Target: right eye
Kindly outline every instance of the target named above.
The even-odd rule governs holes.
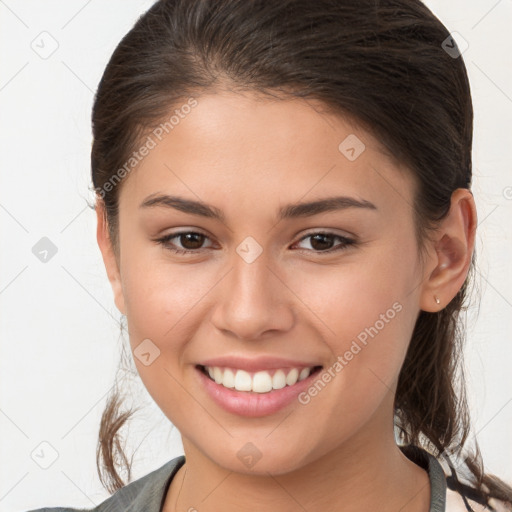
[[[204,234],[199,232],[189,231],[181,231],[179,232],[171,233],[163,237],[156,240],[159,243],[165,248],[178,254],[186,254],[197,253],[202,251],[201,245],[203,244],[204,240],[209,238]],[[185,246],[182,250],[170,241],[175,239],[178,239],[182,246]]]

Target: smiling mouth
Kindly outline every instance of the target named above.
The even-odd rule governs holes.
[[[299,382],[319,372],[324,367],[320,366],[315,366],[299,368],[292,368],[274,369],[267,371],[264,370],[250,373],[243,370],[232,368],[210,367],[206,367],[202,365],[196,365],[196,368],[204,374],[209,379],[217,384],[235,391],[258,393],[266,393],[284,388],[293,386]]]

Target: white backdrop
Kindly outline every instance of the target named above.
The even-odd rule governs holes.
[[[2,141],[0,203],[1,240],[0,267],[1,356],[0,361],[0,430],[1,434],[0,511],[20,511],[43,506],[93,507],[109,496],[100,484],[95,467],[95,449],[101,412],[114,379],[121,343],[117,310],[96,241],[96,217],[85,201],[91,202],[89,156],[91,144],[90,112],[95,88],[114,47],[153,1],[29,0],[0,0],[0,136]],[[479,314],[471,311],[466,357],[469,396],[474,426],[487,469],[512,482],[512,130],[512,2],[508,0],[428,0],[427,4],[462,44],[461,36],[469,44],[463,55],[471,81],[475,113],[474,152],[474,187],[479,217],[479,232],[477,241],[478,281],[482,297]],[[181,438],[141,386],[130,391],[148,404],[129,425],[127,453],[135,451],[133,480],[182,453]],[[51,240],[57,252],[43,264],[32,250],[44,236]]]

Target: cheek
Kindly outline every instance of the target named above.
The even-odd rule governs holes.
[[[338,264],[315,266],[311,264],[298,269],[294,269],[294,273],[289,275],[290,286],[305,305],[336,334],[339,329],[346,334],[356,335],[357,331],[374,324],[396,301],[403,305],[415,299],[414,291],[419,281],[419,276],[413,247],[403,247],[403,251],[397,250],[398,244],[388,242],[370,250],[352,254]]]
[[[183,326],[190,323],[191,313],[194,308],[213,287],[218,279],[217,275],[207,263],[196,265],[181,265],[165,260],[165,251],[160,249],[147,251],[141,250],[137,253],[132,246],[132,251],[124,263],[123,272],[123,290],[127,312],[127,317],[133,326],[133,331],[140,337],[171,340],[179,338],[178,333],[182,331]]]
[[[181,425],[180,419],[188,417],[190,409],[190,395],[184,392],[184,385],[180,365],[189,341],[196,337],[196,331],[202,323],[201,302],[218,279],[210,273],[181,269],[176,265],[157,264],[153,261],[151,265],[138,265],[131,269],[126,266],[125,292],[129,299],[127,303],[127,318],[130,344],[137,371],[147,391],[162,410],[176,426]],[[149,352],[149,365],[144,355]]]
[[[183,352],[201,324],[201,305],[218,280],[218,274],[205,266],[182,266],[166,262],[161,258],[138,255],[133,249],[122,264],[122,277],[130,344],[138,372],[146,387],[158,404],[172,399],[172,394],[180,390],[172,376],[177,375],[177,369]],[[149,351],[151,364],[146,365],[144,357],[138,356]]]
[[[344,374],[342,388],[351,387],[359,393],[368,394],[368,389],[379,384],[379,379],[389,385],[397,377],[406,352],[418,312],[415,288],[419,279],[414,242],[406,241],[400,244],[391,243],[358,255],[338,266],[319,267],[313,272],[296,272],[292,287],[307,307],[303,309],[304,313],[317,327],[332,354],[333,361],[341,355],[343,370],[339,366],[332,371],[338,375]]]

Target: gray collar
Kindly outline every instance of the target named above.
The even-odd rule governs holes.
[[[90,512],[161,512],[169,486],[174,476],[179,469],[185,462],[185,457],[182,455],[169,461],[159,468],[140,478],[128,484],[120,489],[92,510]]]

